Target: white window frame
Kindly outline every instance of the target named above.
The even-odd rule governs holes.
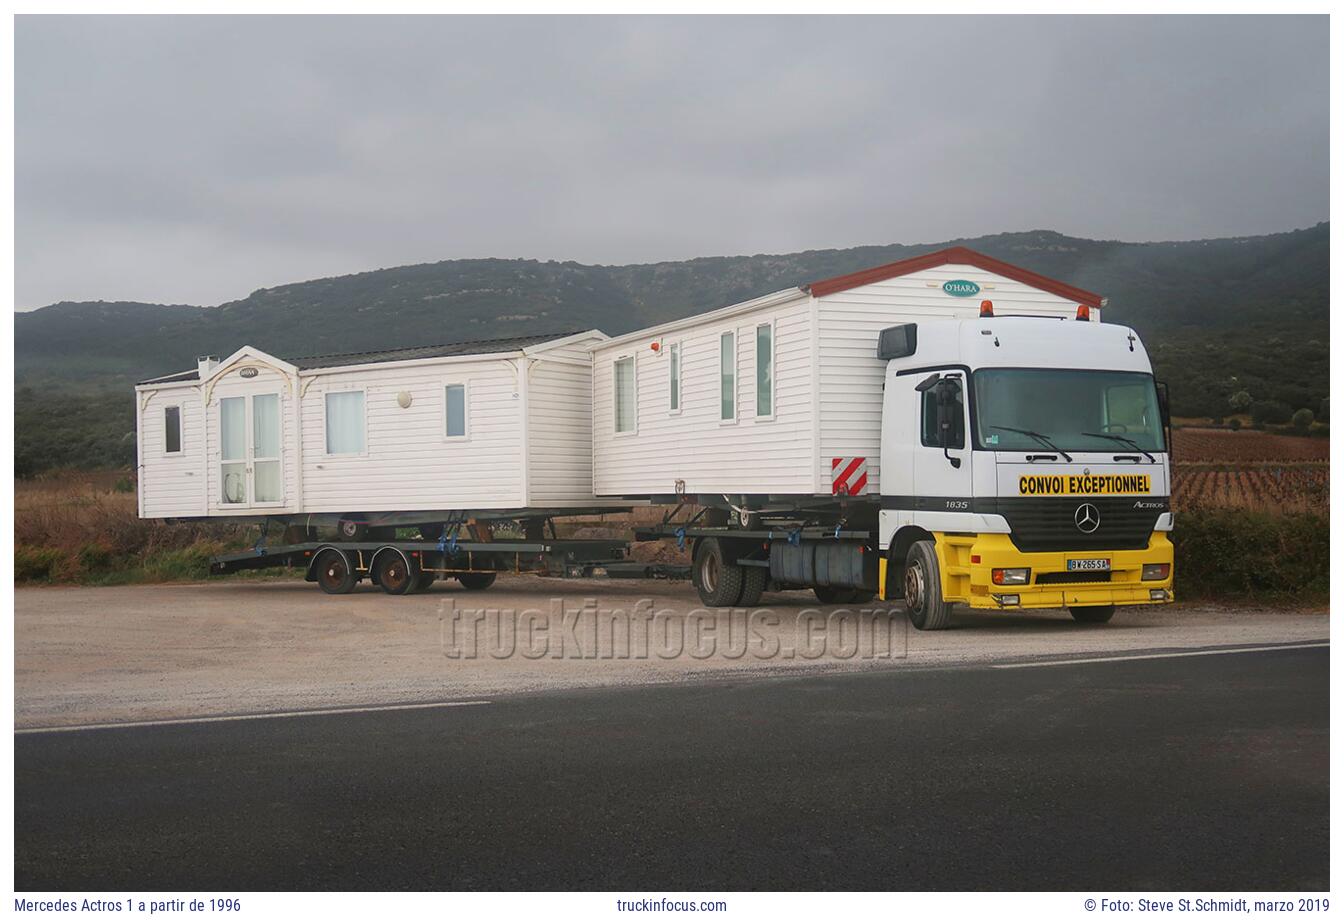
[[[740,358],[738,332],[735,328],[720,331],[717,337],[718,365],[718,374],[715,384],[715,396],[720,425],[737,425],[740,414],[739,402],[740,396]],[[733,381],[732,403],[733,415],[730,419],[723,417],[722,385],[724,372],[723,351],[723,337],[732,335]]]
[[[323,450],[323,457],[331,459],[343,459],[366,458],[369,454],[369,396],[367,387],[357,386],[348,387],[334,387],[322,390]],[[344,453],[334,454],[327,451],[328,438],[327,421],[327,397],[332,394],[340,394],[360,391],[364,396],[364,428],[363,449],[357,453]]]
[[[753,331],[753,369],[754,373],[753,392],[756,398],[754,409],[759,409],[759,394],[755,391],[759,387],[758,344],[757,337],[761,328],[770,327],[770,413],[766,415],[755,415],[754,420],[758,422],[770,422],[775,420],[778,411],[777,400],[778,393],[777,380],[777,331],[775,319],[755,324]]]
[[[442,380],[440,385],[441,417],[441,439],[446,442],[461,442],[470,440],[472,431],[470,405],[471,407],[471,383],[470,379],[453,378]],[[449,435],[447,431],[448,411],[447,390],[448,386],[461,386],[463,390],[463,403],[464,416],[463,421],[464,433],[460,435]]]
[[[682,340],[668,344],[669,363],[668,368],[668,386],[669,404],[668,415],[675,416],[682,414],[684,406],[683,394],[684,364],[684,350]],[[671,398],[674,392],[672,384],[672,370],[674,359],[677,371],[675,387],[676,407],[671,407]]]
[[[612,381],[612,388],[613,434],[618,437],[626,437],[636,435],[639,429],[638,370],[637,354],[630,352],[614,356],[611,363]],[[616,393],[618,382],[616,376],[616,365],[625,360],[629,360],[631,364],[632,401],[633,411],[632,426],[630,430],[624,431],[619,430],[619,420]]]
[[[162,407],[162,413],[163,423],[160,453],[162,457],[173,459],[184,457],[186,453],[185,448],[185,431],[184,404],[180,402],[165,403]],[[167,446],[167,410],[175,407],[178,411],[179,447],[177,451],[168,451]]]

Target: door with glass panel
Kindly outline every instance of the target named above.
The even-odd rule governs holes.
[[[240,507],[283,504],[283,496],[280,403],[279,393],[220,398],[220,465],[221,503]]]

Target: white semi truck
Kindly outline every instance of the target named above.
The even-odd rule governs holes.
[[[487,588],[499,571],[534,571],[563,576],[679,574],[678,569],[633,563],[622,541],[557,540],[551,518],[637,505],[664,506],[661,523],[636,531],[637,540],[674,540],[691,551],[690,577],[706,606],[757,606],[765,590],[811,589],[825,604],[901,600],[916,628],[943,629],[955,604],[990,610],[1067,608],[1080,623],[1106,623],[1117,605],[1161,604],[1173,601],[1168,412],[1164,392],[1133,329],[1099,322],[1100,296],[964,249],[956,248],[779,292],[616,338],[590,333],[503,350],[494,343],[461,358],[437,354],[356,356],[334,370],[331,360],[286,363],[246,349],[219,365],[141,385],[141,412],[152,411],[157,387],[198,388],[203,470],[232,461],[211,440],[216,402],[247,399],[261,372],[276,374],[281,420],[266,459],[297,453],[294,496],[277,473],[273,504],[253,508],[206,494],[207,511],[287,526],[284,544],[218,558],[212,572],[297,564],[328,593],[345,593],[366,577],[396,595],[424,589],[437,578],[453,578],[469,589]],[[518,444],[517,476],[449,508],[442,497],[491,479],[428,479],[416,472],[453,450],[452,469],[466,469],[490,430]],[[366,480],[378,487],[378,507],[337,512],[335,504],[361,494]],[[477,405],[487,374],[502,370],[496,402]],[[564,413],[564,447],[541,427]],[[159,419],[140,419],[142,457]],[[166,411],[181,417],[189,400],[174,395]],[[358,391],[357,416],[336,412]],[[493,525],[518,521],[519,539]],[[316,525],[335,525],[335,538],[322,539]],[[535,500],[544,481],[553,500]],[[496,468],[514,455],[491,453]]]

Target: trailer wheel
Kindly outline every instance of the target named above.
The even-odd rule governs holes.
[[[904,580],[904,596],[907,614],[912,624],[919,630],[937,630],[946,628],[950,625],[951,605],[945,601],[942,594],[940,571],[933,541],[921,540],[912,545],[907,556]]]
[[[854,602],[857,594],[856,589],[836,586],[815,586],[813,589],[818,601],[824,604],[845,604]]]
[[[1115,612],[1115,605],[1104,605],[1102,606],[1072,606],[1068,608],[1075,621],[1088,624],[1104,624],[1111,620]]]
[[[744,582],[743,567],[727,562],[720,540],[715,537],[707,537],[700,542],[693,567],[693,579],[702,603],[710,607],[730,607],[736,605],[743,594]]]
[[[469,573],[462,573],[456,576],[464,589],[471,591],[485,590],[494,584],[498,574],[491,572],[471,572]]]
[[[412,566],[399,552],[388,550],[379,553],[374,565],[373,578],[390,595],[403,595],[413,592],[419,578],[419,573],[412,570]]]
[[[769,570],[765,568],[756,566],[743,566],[743,589],[737,604],[744,607],[754,607],[758,605],[769,580]]]
[[[314,561],[314,570],[316,574],[316,581],[323,592],[329,594],[345,594],[353,591],[357,578],[345,554],[336,550],[326,550]]]

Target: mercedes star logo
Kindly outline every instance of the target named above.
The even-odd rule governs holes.
[[[1098,529],[1100,522],[1099,510],[1092,503],[1085,503],[1078,506],[1075,512],[1074,518],[1075,524],[1081,532],[1090,534]]]

